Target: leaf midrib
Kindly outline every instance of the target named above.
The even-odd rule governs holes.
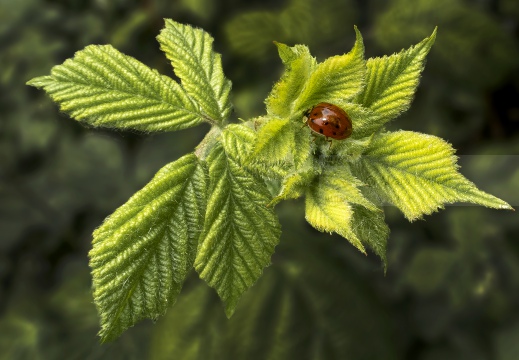
[[[363,158],[363,162],[364,161],[368,163],[376,164],[384,168],[392,168],[403,173],[408,174],[417,178],[425,180],[430,182],[436,184],[449,188],[451,188],[443,183],[437,182],[433,179],[425,176],[420,176],[410,171],[405,168],[400,168],[395,166],[391,166],[388,162],[384,162],[381,158],[373,155],[366,154]],[[456,180],[457,176],[453,176],[450,180]],[[447,174],[450,172],[448,170]]]
[[[180,106],[176,106],[169,102],[164,101],[164,99],[159,97],[159,98],[152,97],[141,94],[114,88],[108,87],[102,87],[89,84],[78,83],[71,81],[63,81],[55,79],[53,81],[63,84],[71,84],[77,86],[99,90],[107,90],[111,92],[119,93],[132,96],[137,98],[141,98],[154,103],[167,105],[167,106],[195,116],[203,120],[209,121],[209,117],[201,112],[197,113]],[[70,100],[67,102],[72,102],[75,100]],[[191,98],[186,94],[191,100]]]
[[[224,153],[225,169],[225,176],[229,178],[229,182],[232,186],[227,195],[231,207],[240,209],[244,217],[248,212],[244,207],[240,206],[240,202],[235,200],[235,195],[232,189],[235,185],[240,183],[235,177],[231,169],[230,161],[232,161],[228,156],[224,148],[222,149]],[[257,276],[252,270],[246,260],[237,249],[234,241],[230,241],[230,246],[231,258],[239,257],[246,268],[253,279]],[[230,264],[235,271],[226,271],[225,273],[233,278],[238,275],[241,283],[247,286],[247,282],[233,264]],[[239,228],[234,221],[231,221],[231,226],[233,234],[240,234],[242,239],[247,239],[242,234]],[[247,241],[243,241],[243,242],[251,254],[255,254],[253,249]],[[258,261],[257,256],[252,256],[255,263],[261,268],[263,268],[263,264]],[[233,297],[238,296],[244,291],[241,289],[237,291],[231,291]],[[248,191],[243,191],[252,204],[254,199],[249,196]],[[257,228],[254,222],[249,221],[249,223],[253,229]],[[264,250],[268,250],[263,242],[260,242]],[[234,284],[234,280],[230,282]]]
[[[150,258],[156,249],[157,245],[163,237],[168,227],[164,226],[161,230],[161,235],[156,237],[157,240],[153,242],[153,246],[149,246],[151,247],[145,252],[146,261],[142,261],[138,267],[139,271],[135,270],[135,272],[129,279],[130,283],[130,287],[126,296],[122,300],[118,302],[117,311],[115,315],[109,320],[112,325],[109,329],[113,329],[118,321],[123,311],[128,305],[131,300],[133,293],[142,277],[144,271],[142,269],[148,265]],[[184,196],[185,190],[191,182],[191,178],[182,185],[177,194]],[[172,202],[170,206],[173,208],[180,206],[182,204],[179,202]],[[137,216],[140,212],[139,210],[133,217],[128,220],[129,221]],[[142,205],[141,210],[146,207]]]
[[[202,58],[197,61],[191,63],[191,67],[195,63],[195,66],[199,72],[204,74],[204,81],[206,85],[204,90],[211,92],[212,96],[209,98],[213,100],[217,107],[220,116],[223,112],[223,109],[220,103],[220,96],[218,96],[222,94],[217,94],[216,90],[213,86],[211,79],[212,72],[208,74],[207,70],[211,68],[209,66],[205,67],[200,64],[205,57],[205,52],[203,51],[205,48],[205,41],[203,41],[206,34],[204,33],[200,36],[202,36]],[[182,35],[179,31],[175,26],[171,26],[164,29],[164,34],[168,31],[173,31],[178,35],[172,39],[168,37],[173,43],[181,43],[185,49],[189,50],[193,47],[186,41],[186,36],[180,36]],[[188,51],[192,58],[198,59],[197,55],[192,51]],[[195,31],[192,31],[192,34],[196,42],[198,40],[196,37]],[[227,81],[224,77],[222,86]],[[172,62],[176,60],[168,56]],[[213,63],[212,57],[210,56],[211,63]],[[161,44],[161,46],[167,46],[162,44]],[[178,39],[179,41],[174,41]]]
[[[371,92],[370,99],[374,99],[364,106],[372,108],[374,103],[375,105],[378,100],[379,102],[381,96],[386,90],[394,85],[399,76],[400,76],[408,70],[409,70],[409,65],[416,59],[422,48],[418,49],[413,47],[413,52],[416,51],[416,56],[409,56],[412,55],[405,51],[401,54],[406,58],[398,65],[401,65],[401,70],[393,77],[382,90],[378,85],[378,90]],[[387,73],[389,69],[391,64],[388,64],[388,66],[384,66],[383,73],[380,77],[383,78],[385,73]],[[391,56],[388,56],[380,58],[379,62],[382,63],[380,60],[387,59],[387,60],[391,59]],[[399,54],[392,55],[396,57],[400,54]],[[415,68],[410,70],[415,71]]]

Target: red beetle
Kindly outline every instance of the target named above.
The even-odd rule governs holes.
[[[342,140],[348,138],[352,132],[352,123],[350,118],[344,110],[333,104],[323,102],[316,105],[310,110],[304,114],[307,116],[307,124],[311,130],[324,136],[327,138],[331,138],[337,140]]]

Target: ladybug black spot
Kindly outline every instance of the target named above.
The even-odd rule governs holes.
[[[335,124],[335,128],[339,129],[340,127],[340,125],[339,124]]]
[[[319,132],[322,134],[323,133],[323,129],[321,129],[323,128],[319,129]]]
[[[338,134],[334,131],[333,134],[334,136]]]

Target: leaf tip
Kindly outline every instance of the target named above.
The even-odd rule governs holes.
[[[97,334],[98,335],[100,344],[105,344],[111,342],[117,338],[117,334],[115,334],[109,330],[108,326],[105,324]]]
[[[289,46],[283,43],[277,41],[273,41],[273,44],[277,47],[279,55],[281,56],[283,52],[284,52],[288,51],[289,47]]]
[[[51,76],[39,76],[41,77],[36,77],[27,81],[26,84],[26,85],[38,88],[40,88],[44,87],[46,83],[50,80]]]
[[[429,39],[433,44],[436,38],[438,26],[436,26],[433,31],[433,32],[429,37]]]
[[[236,303],[234,302],[226,302],[225,307],[225,312],[227,319],[230,319],[233,315],[236,309]]]
[[[163,18],[165,25],[170,24],[175,24],[176,22],[170,18]]]
[[[363,39],[362,35],[360,31],[356,25],[354,25],[354,30],[356,34],[356,38],[355,47],[359,47],[362,48],[362,52],[364,52],[364,46]]]
[[[345,234],[343,233],[338,233],[345,238],[356,248],[363,254],[366,256],[368,255],[366,250],[360,239],[359,239],[354,233],[350,232]]]
[[[356,37],[359,38],[359,37],[362,38],[361,32],[360,31],[357,26],[358,25],[354,25],[354,30],[356,34]]]

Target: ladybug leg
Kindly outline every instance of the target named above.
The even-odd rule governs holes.
[[[326,141],[330,143],[329,144],[328,150],[330,150],[332,146],[333,140],[328,138],[326,138]]]

